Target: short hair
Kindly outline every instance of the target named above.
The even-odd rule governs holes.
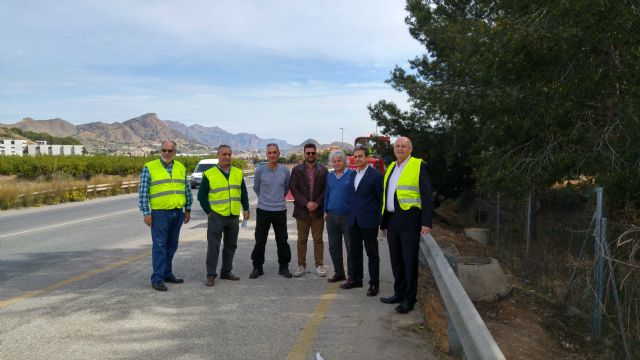
[[[231,150],[231,147],[230,146],[225,144],[222,144],[217,147],[217,152],[221,152],[219,151],[224,148],[229,148],[227,149]]]
[[[316,145],[313,143],[308,143],[304,145],[303,150],[308,149],[306,148],[311,148],[316,149]]]
[[[271,146],[275,146],[279,151],[279,147],[277,143],[269,143],[266,145],[266,149],[267,148]]]
[[[177,145],[175,141],[168,139],[164,139],[166,140],[161,141],[161,146],[162,148],[162,144],[166,143],[167,142],[171,143],[173,145],[174,149],[177,149]]]
[[[413,147],[412,144],[412,142],[410,138],[405,136],[400,136],[402,137],[397,138],[394,144],[394,145],[400,141],[406,141],[411,148]]]
[[[347,159],[346,154],[341,150],[336,150],[332,152],[329,157],[332,162],[335,157],[341,157],[346,163]]]
[[[353,149],[354,155],[356,151],[363,151],[365,156],[368,156],[369,154],[368,148],[364,145],[360,144],[356,144],[358,145],[354,146],[354,151]]]

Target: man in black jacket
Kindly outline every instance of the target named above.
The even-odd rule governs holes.
[[[391,264],[394,277],[394,295],[382,297],[381,302],[389,304],[399,304],[395,309],[398,313],[405,314],[412,310],[416,301],[418,273],[418,258],[420,235],[430,233],[432,226],[432,220],[433,200],[430,180],[426,164],[420,159],[411,157],[412,147],[410,139],[406,137],[399,137],[394,144],[394,151],[397,161],[390,165],[385,175],[382,209],[383,218],[381,228],[386,230],[390,253]]]

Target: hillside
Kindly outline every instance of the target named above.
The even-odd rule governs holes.
[[[170,139],[176,141],[181,152],[186,153],[210,153],[220,144],[227,144],[238,150],[247,150],[264,149],[267,143],[274,142],[279,144],[283,150],[293,146],[282,139],[263,139],[253,134],[244,133],[232,134],[218,127],[207,127],[200,125],[187,126],[179,122],[173,121],[163,121],[153,112],[124,121],[111,123],[96,122],[74,125],[62,119],[38,120],[26,118],[14,124],[0,125],[9,128],[15,127],[22,130],[49,134],[56,137],[71,137],[79,141],[91,153],[101,153],[141,155],[157,149],[161,140]]]

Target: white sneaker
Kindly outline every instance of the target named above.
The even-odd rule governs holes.
[[[316,267],[317,276],[321,277],[325,277],[327,274],[326,268],[322,265]]]
[[[305,267],[299,266],[298,267],[293,273],[294,278],[295,277],[299,277],[303,276],[306,272],[306,271]]]

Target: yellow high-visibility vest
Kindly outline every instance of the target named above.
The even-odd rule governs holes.
[[[243,172],[238,168],[231,166],[228,180],[217,166],[214,166],[202,174],[207,177],[210,187],[208,198],[211,209],[218,214],[224,216],[239,215],[241,207],[241,186],[243,179]]]
[[[414,157],[410,157],[407,162],[399,177],[396,189],[396,195],[401,209],[406,211],[413,207],[421,208],[421,200],[419,184],[420,171],[422,160]],[[387,185],[389,176],[397,164],[394,161],[388,168],[384,178],[384,186],[382,206],[381,212],[384,213],[386,206]]]
[[[186,171],[184,165],[174,159],[171,177],[159,159],[148,162],[144,165],[149,169],[151,180],[149,192],[150,206],[151,210],[164,210],[179,209],[183,208],[186,203],[185,187]]]

